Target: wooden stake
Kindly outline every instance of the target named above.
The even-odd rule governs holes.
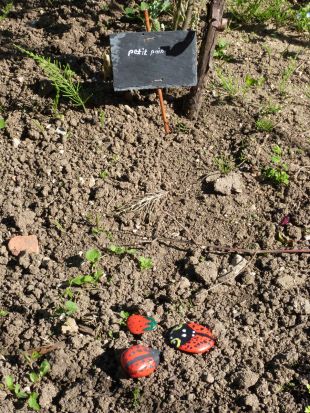
[[[166,134],[170,133],[171,132],[166,115],[166,109],[164,103],[162,89],[157,89],[157,93],[159,100],[161,110],[162,118],[164,123],[164,127]],[[151,32],[151,28],[148,10],[144,10],[144,14],[145,18],[147,32]]]
[[[203,94],[205,86],[205,80],[209,71],[216,39],[217,32],[223,30],[227,19],[222,19],[225,0],[212,0],[208,5],[208,17],[200,49],[198,67],[198,81],[197,85],[191,88],[186,104],[186,108],[187,116],[192,120],[197,118],[203,101]]]

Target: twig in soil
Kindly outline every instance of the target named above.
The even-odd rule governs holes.
[[[138,212],[145,209],[147,214],[151,214],[154,209],[156,204],[158,204],[168,193],[168,191],[159,191],[157,192],[152,193],[148,193],[143,197],[138,197],[133,199],[131,203],[126,204],[115,211],[119,214],[121,214],[129,212]]]
[[[35,348],[30,349],[22,353],[23,354],[27,356],[31,356],[33,353],[37,353],[41,355],[39,356],[42,356],[56,350],[63,348],[65,345],[65,343],[63,342],[56,342],[58,343],[47,344],[49,345],[42,346]]]
[[[158,242],[171,242],[184,243],[188,244],[193,243],[201,248],[205,250],[205,252],[217,254],[235,253],[256,254],[254,255],[261,254],[270,254],[303,253],[310,254],[310,248],[282,249],[255,249],[235,248],[225,247],[221,246],[207,245],[198,244],[198,243],[191,240],[180,240],[171,238],[159,237],[157,239]]]
[[[209,288],[205,290],[207,292],[211,290],[212,290],[220,285],[221,285],[232,279],[234,279],[242,272],[248,267],[252,264],[256,257],[256,253],[245,265],[238,265],[234,268],[228,273],[219,278],[223,281],[221,281]]]
[[[166,211],[163,212],[166,214],[176,222],[188,235],[190,239],[191,240],[187,242],[192,242],[196,245],[199,246],[199,244],[195,241],[194,237],[193,237],[188,229],[182,224],[173,216],[168,212]]]

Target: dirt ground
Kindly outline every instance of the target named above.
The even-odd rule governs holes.
[[[309,44],[305,34],[272,27],[231,27],[219,36],[228,42],[228,59],[214,59],[214,68],[234,77],[238,89],[231,98],[220,84],[215,73],[209,78],[203,108],[197,121],[191,122],[179,113],[180,98],[188,93],[184,88],[166,92],[169,120],[174,130],[168,137],[164,134],[156,96],[153,92],[114,93],[103,76],[102,57],[110,33],[140,29],[122,21],[116,11],[103,9],[98,0],[53,2],[15,0],[13,12],[0,23],[0,106],[7,127],[0,130],[0,308],[8,313],[0,317],[0,413],[30,412],[26,402],[17,400],[5,386],[5,377],[11,375],[24,389],[38,392],[42,413],[120,413],[131,412],[226,413],[250,411],[292,413],[303,412],[310,401],[306,385],[310,383],[309,344],[307,340],[310,306],[308,284],[309,254],[260,254],[210,253],[210,248],[282,249],[287,244],[296,248],[309,248],[310,139],[309,122]],[[84,90],[92,94],[85,113],[61,98],[58,118],[52,110],[53,89],[36,63],[15,49],[13,43],[71,65],[78,75]],[[170,347],[164,337],[168,329],[185,321],[193,321],[209,326],[217,337],[217,345],[207,355],[188,355]],[[82,256],[92,247],[102,251],[101,265],[105,273],[97,285],[72,287],[79,310],[69,318],[73,325],[70,332],[63,330],[68,318],[55,312],[65,303],[64,295],[69,279],[90,270]],[[161,351],[160,365],[152,376],[137,380],[127,378],[120,368],[119,355],[122,350],[135,343],[144,343]],[[120,311],[135,312],[154,316],[159,323],[158,329],[136,339],[121,322]],[[266,182],[261,171],[269,165],[274,145],[281,146],[283,161],[288,165],[289,185],[276,186]],[[8,250],[8,241],[15,235],[37,235],[41,253],[14,257]],[[134,256],[111,254],[107,248],[110,244],[136,248],[140,255],[152,258],[153,268],[141,270]],[[270,102],[281,107],[277,113],[264,115],[274,123],[272,131],[259,131],[256,123]],[[56,343],[56,347],[30,366],[21,354],[25,351]],[[44,359],[49,361],[51,370],[40,382],[32,385],[28,374]],[[265,78],[263,84],[243,88],[246,74],[255,79]],[[293,72],[284,83],[286,69],[295,63]],[[290,215],[290,223],[284,227],[279,224],[285,215]],[[242,271],[236,274],[235,268],[243,257]]]

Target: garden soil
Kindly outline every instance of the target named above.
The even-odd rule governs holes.
[[[214,60],[213,66],[232,77],[237,89],[232,97],[221,87],[214,70],[208,78],[202,109],[196,121],[189,121],[181,113],[182,98],[189,92],[185,89],[164,91],[172,134],[165,136],[155,92],[114,93],[103,69],[103,53],[107,50],[109,33],[142,29],[124,21],[116,8],[104,8],[100,1],[15,1],[13,11],[0,24],[0,106],[6,125],[0,132],[0,309],[9,312],[0,318],[0,413],[31,412],[24,400],[17,400],[5,386],[5,377],[11,375],[25,390],[38,392],[42,413],[170,412],[187,413],[251,411],[277,413],[301,413],[310,402],[306,385],[310,382],[309,347],[307,336],[310,307],[308,286],[309,254],[281,254],[213,253],[209,250],[224,247],[254,249],[309,248],[309,148],[309,44],[306,36],[293,30],[273,27],[231,27],[219,36],[228,42],[226,60]],[[14,44],[69,65],[77,74],[84,92],[91,95],[85,112],[61,98],[57,115],[53,109],[53,88],[35,62],[16,49]],[[217,338],[216,346],[206,355],[189,355],[170,347],[166,339],[167,329],[186,321],[193,321],[209,326]],[[154,374],[144,379],[130,379],[122,372],[119,359],[122,350],[138,342],[161,350],[160,364]],[[65,291],[71,278],[91,271],[83,256],[89,248],[98,248],[102,253],[101,265],[105,274],[98,284],[71,288],[79,310],[69,317],[58,313],[65,303]],[[159,324],[157,330],[135,338],[126,328],[120,315],[121,311],[153,315]],[[282,161],[288,165],[289,185],[275,186],[265,181],[262,171],[270,165],[274,145],[282,148]],[[39,241],[40,253],[15,256],[8,250],[8,242],[14,235],[36,235]],[[38,383],[32,384],[28,375],[43,360],[49,360],[51,371]],[[113,255],[107,250],[110,244],[138,249],[136,255]],[[262,117],[270,118],[274,126],[271,131],[259,131],[255,122]],[[153,268],[140,270],[137,256],[152,258]],[[43,354],[39,361],[27,362],[23,354],[37,350]],[[263,84],[244,87],[247,73],[253,79],[265,79]],[[270,114],[270,101],[281,108],[277,113]],[[288,214],[291,220],[285,227],[278,224]],[[290,65],[295,65],[292,75],[285,76]]]

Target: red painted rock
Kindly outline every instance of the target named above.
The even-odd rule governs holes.
[[[123,369],[130,377],[135,378],[145,377],[151,375],[156,369],[159,363],[159,359],[160,353],[157,349],[149,348],[142,345],[134,345],[124,351],[121,356],[121,364]]]
[[[132,334],[136,334],[139,335],[145,333],[143,332],[151,331],[155,330],[157,326],[157,322],[152,317],[148,317],[136,314],[132,314],[127,320],[127,326],[129,330]]]
[[[192,322],[188,322],[175,327],[170,331],[169,340],[170,344],[180,350],[185,352],[197,354],[201,354],[206,352],[210,350],[215,344],[216,340],[212,333],[208,328],[196,323]]]
[[[39,246],[37,237],[35,235],[32,235],[28,236],[16,236],[10,239],[9,243],[8,244],[8,248],[13,255],[18,256],[21,252],[34,253],[39,253]]]

